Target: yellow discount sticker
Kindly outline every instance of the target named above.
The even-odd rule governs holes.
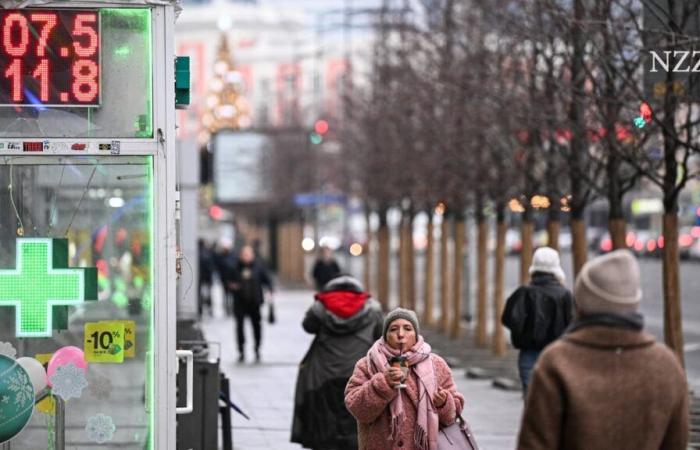
[[[84,333],[84,352],[86,361],[96,363],[122,363],[125,355],[124,348],[124,340],[125,332],[124,321],[104,321],[106,322],[88,323],[85,324]]]
[[[135,354],[136,346],[136,325],[134,321],[123,321],[124,325],[124,354],[125,358],[134,358],[136,353]]]
[[[136,340],[136,323],[133,321],[101,321],[100,323],[124,323],[124,358],[135,358]]]

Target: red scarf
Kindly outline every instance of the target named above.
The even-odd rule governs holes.
[[[339,317],[345,319],[353,316],[363,308],[366,300],[370,295],[364,292],[360,293],[348,291],[331,291],[329,292],[323,292],[316,294],[315,298],[323,304],[327,310]]]

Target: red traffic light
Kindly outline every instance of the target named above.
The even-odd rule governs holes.
[[[323,135],[328,132],[329,127],[328,122],[324,120],[317,120],[314,125],[314,129],[319,135]]]

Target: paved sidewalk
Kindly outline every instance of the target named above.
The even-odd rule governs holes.
[[[222,346],[221,370],[231,379],[232,398],[251,418],[250,422],[238,414],[233,414],[233,436],[234,448],[238,450],[250,450],[267,449],[273,450],[302,449],[299,445],[289,443],[293,406],[293,397],[298,365],[310,345],[313,336],[306,334],[301,327],[301,321],[306,310],[313,302],[313,293],[308,290],[283,290],[277,293],[275,300],[277,323],[273,325],[265,324],[263,332],[262,363],[258,364],[252,363],[252,328],[248,326],[248,361],[244,364],[237,363],[232,319],[222,317],[220,305],[220,293],[214,293],[215,317],[205,319],[201,325],[207,340],[220,342]],[[493,389],[489,381],[465,379],[463,369],[457,369],[454,374],[458,388],[466,397],[465,416],[471,425],[480,445],[483,450],[510,450],[514,448],[521,413],[522,401],[518,392],[509,392]]]

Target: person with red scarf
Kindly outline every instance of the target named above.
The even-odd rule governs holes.
[[[322,291],[315,295],[315,302],[305,315],[302,325],[307,333],[315,334],[315,338],[300,365],[297,379],[291,441],[308,448],[320,450],[357,450],[357,423],[344,404],[344,389],[357,361],[366,354],[371,345],[382,333],[383,317],[379,303],[366,292],[359,281],[349,276],[340,276],[329,281]]]

